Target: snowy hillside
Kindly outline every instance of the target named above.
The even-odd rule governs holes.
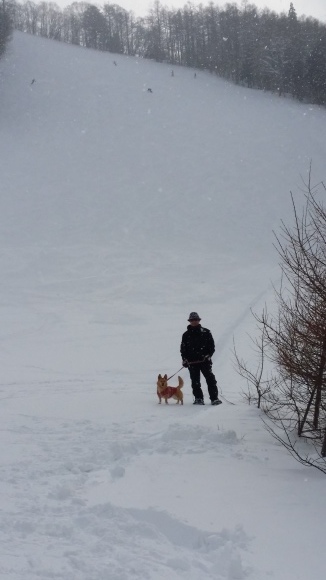
[[[271,297],[271,282],[279,275],[272,231],[291,216],[289,191],[302,186],[312,158],[314,183],[326,178],[326,110],[235,86],[206,73],[178,68],[143,60],[87,50],[17,33],[0,65],[0,227],[1,403],[2,447],[0,453],[0,575],[6,580],[180,580],[324,580],[322,542],[326,507],[323,475],[300,466],[263,431],[258,412],[242,403],[241,383],[232,366],[232,337],[236,338],[241,353],[248,350],[247,333],[253,329],[250,307],[258,309]],[[155,385],[158,372],[172,374],[180,367],[179,344],[191,310],[197,310],[216,340],[214,367],[223,396],[236,405],[193,407],[188,371],[183,370],[185,406],[158,406]]]

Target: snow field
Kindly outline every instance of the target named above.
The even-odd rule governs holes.
[[[324,179],[326,110],[231,85],[208,74],[175,67],[173,79],[167,65],[120,56],[100,53],[16,33],[5,58],[0,63],[0,243],[0,358],[1,362],[0,407],[2,442],[0,453],[0,575],[7,580],[181,580],[324,580],[323,539],[325,506],[323,475],[299,466],[263,431],[258,410],[244,404],[240,391],[244,387],[232,366],[233,336],[241,355],[251,357],[248,335],[254,328],[249,308],[260,310],[272,297],[272,284],[279,276],[272,231],[291,217],[290,190],[298,191],[313,159],[314,182]],[[158,405],[155,382],[158,372],[172,374],[180,367],[179,344],[189,311],[197,310],[217,341],[213,367],[225,402],[219,407],[193,408],[188,372],[183,369],[185,406]]]

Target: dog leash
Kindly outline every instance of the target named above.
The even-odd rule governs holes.
[[[219,393],[219,397],[229,404],[234,406],[237,404],[227,399],[222,393],[222,388],[217,384],[218,389]]]
[[[219,394],[219,397],[223,399],[223,400],[229,404],[235,406],[233,405],[237,405],[236,404],[230,401],[225,397],[221,394],[221,391]]]
[[[197,364],[205,362],[205,359],[201,359],[203,360],[192,361],[188,363],[188,365],[195,364]],[[179,372],[183,369],[189,367],[184,367],[184,364],[183,366],[167,379],[168,380],[170,380],[172,378]]]
[[[178,370],[174,373],[174,374],[167,378],[169,379],[166,380],[169,380],[174,377],[177,373],[181,371],[184,367],[183,366]]]

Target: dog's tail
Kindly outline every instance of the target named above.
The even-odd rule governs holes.
[[[184,382],[182,378],[179,376],[178,375],[178,379],[179,383],[178,386],[180,389],[184,386]]]

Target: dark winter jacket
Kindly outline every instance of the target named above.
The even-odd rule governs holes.
[[[180,349],[181,355],[183,360],[187,360],[189,362],[203,360],[205,356],[211,357],[215,351],[215,346],[213,337],[210,331],[200,325],[193,327],[188,324],[187,331],[183,334]]]

